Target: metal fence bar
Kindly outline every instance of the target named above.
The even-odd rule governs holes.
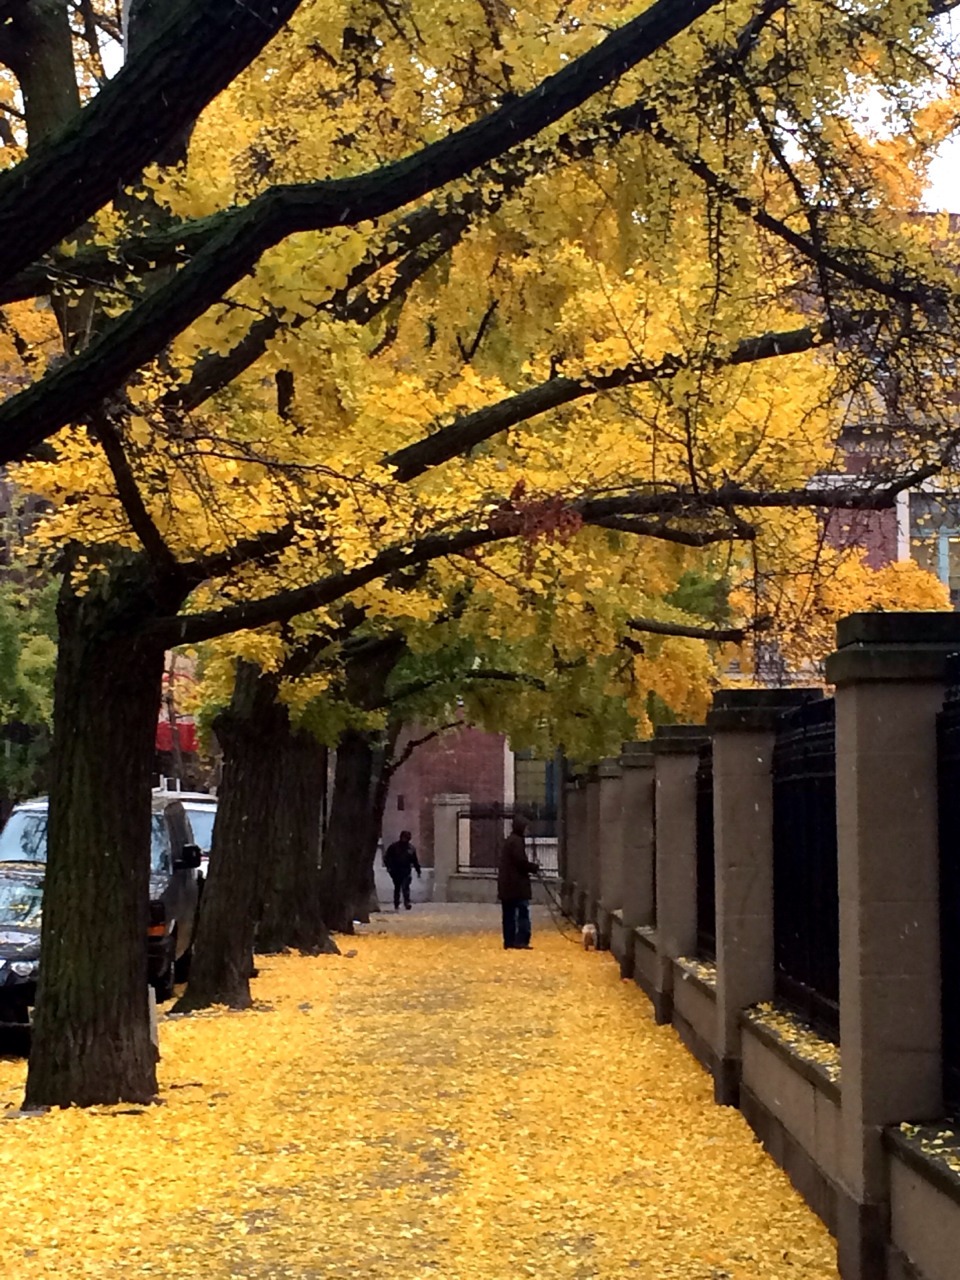
[[[707,743],[700,749],[696,780],[696,886],[697,954],[699,958],[713,961],[716,957],[716,894],[715,875],[712,743]]]
[[[497,803],[475,803],[457,812],[457,869],[460,874],[495,876],[503,843],[510,831],[513,817],[523,817],[527,820],[526,845],[528,857],[539,864],[546,879],[556,879],[559,874],[558,835],[556,806],[538,805],[514,806]]]
[[[960,1108],[960,654],[948,659],[948,687],[943,709],[937,718],[940,872],[942,1041],[944,1095],[949,1108]]]
[[[806,703],[780,717],[773,759],[774,827],[774,923],[775,987],[777,999],[800,1014],[822,1033],[835,1040],[839,1035],[839,913],[836,824],[835,704],[831,698]]]

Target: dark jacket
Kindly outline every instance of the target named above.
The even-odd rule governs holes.
[[[513,833],[504,840],[498,867],[498,896],[501,901],[531,901],[532,891],[530,875],[538,869],[536,863],[530,861],[525,855],[525,841],[523,836]]]
[[[391,844],[383,853],[383,864],[393,880],[402,881],[411,877],[414,869],[419,876],[421,869],[413,843],[406,843],[398,840]]]

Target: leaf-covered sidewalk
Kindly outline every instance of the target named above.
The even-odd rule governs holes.
[[[63,1112],[0,1123],[0,1255],[18,1280],[42,1276],[201,1277],[501,1280],[510,1276],[615,1280],[835,1280],[830,1237],[754,1141],[738,1112],[713,1106],[709,1081],[668,1029],[653,1026],[646,1001],[606,957],[587,954],[542,924],[531,952],[504,953],[494,931],[470,932],[472,922],[493,925],[494,914],[435,907],[387,922],[345,945],[355,956],[265,959],[255,988],[260,1009],[169,1020],[161,1025],[163,1105],[124,1112]],[[0,1104],[13,1111],[22,1097],[23,1063],[0,1061]]]

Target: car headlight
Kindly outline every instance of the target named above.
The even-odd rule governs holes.
[[[26,978],[34,976],[38,970],[38,961],[35,960],[31,961],[15,961],[10,964],[10,968],[15,975],[22,978]]]

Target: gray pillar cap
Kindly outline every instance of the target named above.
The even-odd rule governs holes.
[[[704,725],[666,725],[656,728],[653,744],[654,754],[696,754],[702,746],[709,742],[709,735]]]
[[[773,731],[781,713],[803,704],[823,698],[822,690],[814,688],[767,688],[763,689],[735,689],[718,691],[714,696],[713,705],[706,718],[706,725],[711,732],[752,731]]]
[[[654,763],[653,745],[652,741],[623,742],[620,760],[621,768],[652,767]]]
[[[945,682],[947,658],[960,649],[960,613],[930,612],[858,613],[841,619],[837,628],[837,650],[826,659],[826,679],[838,687],[856,683],[890,681]]]

